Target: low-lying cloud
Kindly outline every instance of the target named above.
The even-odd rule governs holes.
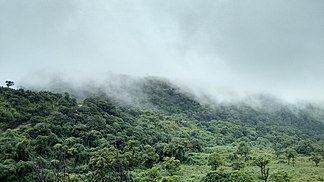
[[[271,0],[261,1],[252,0],[242,1],[233,0],[199,1],[193,0],[159,1],[141,0],[137,1],[117,0],[88,1],[84,0],[58,1],[36,0],[32,1],[0,0],[0,65],[1,69],[0,80],[14,80],[19,85],[30,83],[43,84],[53,78],[61,77],[70,82],[82,83],[88,80],[104,82],[111,73],[139,76],[151,75],[165,77],[194,89],[216,95],[241,95],[257,93],[269,93],[288,100],[309,100],[313,101],[324,100],[324,30],[324,2],[320,0],[308,1],[304,0],[290,1]]]

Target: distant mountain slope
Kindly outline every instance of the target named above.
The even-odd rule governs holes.
[[[165,79],[157,77],[134,78],[126,76],[116,78],[114,82],[107,82],[107,85],[88,87],[72,88],[66,85],[67,89],[78,100],[89,97],[104,97],[108,98],[115,104],[127,107],[139,107],[145,109],[155,109],[160,112],[170,115],[180,115],[187,118],[203,122],[207,122],[213,120],[224,120],[234,122],[242,123],[257,127],[279,126],[286,127],[291,127],[307,135],[323,135],[324,127],[324,120],[321,108],[311,104],[303,106],[285,104],[277,99],[270,96],[258,95],[249,100],[233,103],[223,103],[211,102],[207,104],[199,102],[199,98],[195,97],[190,91],[185,91]],[[0,102],[2,102],[3,118],[6,115],[11,127],[27,121],[32,113],[41,113],[45,115],[61,106],[76,106],[76,100],[67,95],[54,94],[49,92],[35,92],[2,88],[0,92]],[[10,112],[3,106],[8,106],[13,108],[14,112]],[[60,92],[64,88],[64,84],[55,88],[60,88]],[[41,109],[44,113],[37,111]],[[25,117],[21,119],[21,114]]]

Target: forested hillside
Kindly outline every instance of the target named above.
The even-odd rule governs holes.
[[[324,181],[324,166],[322,162],[324,155],[324,121],[322,109],[311,104],[301,106],[283,103],[264,96],[257,98],[259,105],[257,106],[244,102],[230,103],[203,103],[192,94],[185,92],[170,82],[155,78],[147,78],[136,84],[137,88],[132,91],[140,96],[127,104],[106,93],[94,93],[77,97],[75,92],[62,94],[45,91],[33,91],[0,87],[0,181],[149,181],[287,181]]]

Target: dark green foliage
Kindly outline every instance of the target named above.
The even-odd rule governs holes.
[[[220,171],[212,171],[208,173],[204,179],[204,182],[230,182],[230,175],[229,173],[225,173]]]
[[[155,150],[152,146],[148,145],[145,145],[144,147],[144,151],[141,157],[141,163],[144,167],[149,168],[150,168],[158,161],[159,157],[155,152]]]
[[[302,141],[297,145],[296,149],[297,153],[307,155],[309,155],[315,150],[313,146],[312,146],[310,141]]]
[[[2,163],[0,163],[0,179],[4,180],[5,181],[15,181],[17,179],[16,174],[16,169],[15,162],[11,160],[6,160]]]
[[[64,97],[60,94],[55,94],[48,92],[41,92],[35,93],[37,92],[26,91],[22,89],[17,90],[2,88],[0,88],[0,123],[3,122],[7,128],[14,128],[21,124],[28,122],[32,117],[36,117],[38,116],[42,117],[47,116],[52,112],[62,107],[72,107],[76,106],[76,100],[69,97],[68,93]]]
[[[7,87],[9,88],[9,87],[14,85],[14,82],[12,81],[5,81]]]

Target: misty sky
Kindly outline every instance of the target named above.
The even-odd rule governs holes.
[[[109,73],[125,74],[140,76],[150,75],[167,77],[213,94],[240,94],[266,92],[287,99],[305,99],[315,101],[324,100],[324,0],[135,0],[31,0],[0,0],[0,81],[13,80],[20,85],[29,82],[42,83],[53,77],[63,77],[68,80],[81,81],[89,78],[99,80],[103,79]]]

